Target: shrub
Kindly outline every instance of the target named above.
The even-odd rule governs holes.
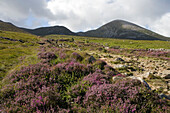
[[[128,79],[130,80],[122,81],[118,82],[114,84],[106,84],[106,83],[99,85],[100,84],[94,85],[86,92],[86,93],[85,97],[83,101],[84,107],[86,107],[88,112],[101,112],[101,108],[108,108],[110,109],[102,109],[106,111],[110,110],[113,112],[122,112],[126,113],[131,112],[155,112],[157,111],[162,112],[166,112],[167,110],[165,101],[160,100],[158,95],[149,90],[146,89],[140,81],[136,80]]]
[[[56,53],[50,52],[40,52],[42,53],[38,53],[38,58],[48,60],[56,59],[58,57],[54,54]]]
[[[98,60],[94,63],[94,67],[99,69],[103,70],[105,65],[106,65],[106,62],[102,60]]]
[[[62,86],[63,90],[67,88],[65,87],[67,87],[75,83],[80,79],[85,76],[89,74],[89,70],[88,70],[87,66],[86,66],[83,64],[73,61],[69,62],[71,63],[60,63],[53,67],[53,71],[54,75],[56,73],[58,74],[57,78],[58,84],[59,82]]]
[[[82,61],[83,59],[83,57],[77,53],[75,52],[72,53],[72,58],[73,58],[77,61]]]

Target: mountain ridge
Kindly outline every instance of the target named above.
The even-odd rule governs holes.
[[[0,30],[7,31],[20,32],[25,33],[29,33],[21,29],[13,24],[9,22],[5,22],[1,20],[0,21]]]
[[[94,30],[90,30],[86,32],[79,33],[79,35],[84,36],[94,37],[111,38],[126,39],[143,40],[170,40],[166,37],[153,32],[153,31],[148,30],[138,25],[122,20],[115,20],[113,21],[112,21]]]
[[[21,28],[23,30],[35,35],[39,35],[42,36],[54,34],[63,35],[77,35],[75,33],[71,31],[67,28],[63,26],[52,26],[50,27],[42,27],[33,29]]]
[[[96,29],[87,31],[85,32],[77,32],[79,33],[74,32],[63,26],[57,26],[41,27],[33,29],[24,28],[18,27],[10,23],[6,22],[4,22],[0,20],[0,30],[11,31],[17,32],[21,32],[28,33],[40,36],[44,36],[53,34],[62,35],[70,35],[81,36],[94,37],[109,38],[124,39],[143,40],[159,40],[170,41],[170,38],[168,37],[163,36],[150,30],[144,28],[140,26],[130,22],[123,20],[114,20],[108,23],[107,23]]]

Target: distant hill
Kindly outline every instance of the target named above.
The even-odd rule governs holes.
[[[0,20],[0,30],[7,31],[20,32],[25,33],[27,32],[23,30],[16,26],[11,23],[7,22],[4,22]]]
[[[142,40],[170,40],[170,38],[168,38],[158,34],[146,29],[132,23],[126,21],[120,20],[115,20],[113,21],[108,23],[95,30],[92,30],[85,32],[78,33],[78,35],[82,36],[95,37],[113,38],[124,39]]]
[[[36,35],[42,36],[54,34],[61,35],[76,35],[80,36],[97,37],[110,38],[125,39],[142,40],[161,40],[170,41],[170,38],[163,36],[151,31],[141,27],[137,25],[126,21],[120,20],[115,20],[106,24],[102,26],[97,29],[84,32],[75,33],[71,31],[67,28],[63,26],[59,26],[43,27],[38,28],[34,29],[20,28],[10,23],[4,22],[0,20],[0,30],[9,31],[19,32],[30,33]]]
[[[43,27],[35,29],[31,29],[21,28],[23,30],[32,34],[42,36],[54,34],[63,35],[76,35],[76,33],[74,33],[65,27],[63,26],[53,26],[51,27]]]

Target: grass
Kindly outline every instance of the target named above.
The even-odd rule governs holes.
[[[88,42],[92,42],[101,44],[105,46],[111,47],[120,46],[120,48],[133,49],[146,49],[150,48],[157,49],[162,48],[166,49],[170,49],[170,42],[168,41],[155,41],[139,40],[132,40],[122,39],[124,40],[120,39],[106,38],[102,38],[88,37],[74,36],[58,35],[48,35],[50,36],[46,36],[46,38],[51,39],[63,39],[74,38],[75,41],[81,41]]]
[[[25,42],[23,43],[22,43],[18,41],[12,41],[0,38],[0,80],[1,80],[6,76],[9,71],[10,70],[17,67],[18,64],[19,66],[21,62],[24,61],[25,58],[29,59],[28,57],[32,55],[35,56],[37,53],[38,44],[35,42],[38,42],[40,39],[37,38],[37,36],[29,34],[20,33],[14,32],[5,31],[1,31],[0,36],[0,37],[4,37],[17,40],[21,40]],[[28,64],[35,60],[30,60],[30,62],[27,62]],[[26,61],[25,64],[26,66]]]

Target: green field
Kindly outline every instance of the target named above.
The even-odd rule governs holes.
[[[105,46],[112,47],[116,46],[120,46],[120,48],[133,49],[146,49],[150,48],[157,49],[162,48],[166,49],[170,49],[170,42],[168,41],[156,41],[140,40],[134,40],[120,39],[104,38],[87,37],[73,36],[56,35],[48,35],[50,36],[46,36],[46,38],[51,39],[63,39],[74,38],[75,41],[85,41],[97,43],[101,44]]]

